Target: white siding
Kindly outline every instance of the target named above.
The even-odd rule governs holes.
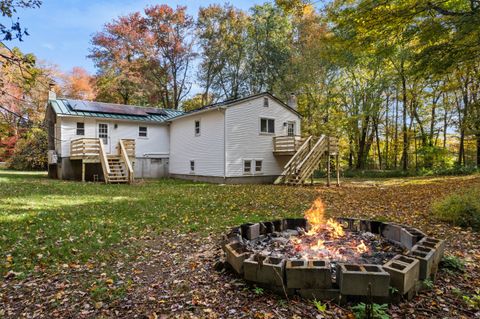
[[[213,110],[208,112],[192,115],[174,120],[170,126],[170,131],[171,141],[169,169],[170,174],[177,174],[186,175],[186,174],[206,176],[224,176],[224,110]],[[195,137],[195,121],[200,120],[200,135]],[[191,160],[195,160],[195,173],[191,174],[190,165]]]
[[[75,118],[59,117],[61,146],[60,153],[61,157],[70,157],[70,146],[71,140],[79,138],[98,138],[98,123],[104,123],[108,125],[109,139],[106,149],[107,153],[116,154],[117,152],[116,148],[120,139],[136,139],[136,157],[145,157],[145,154],[154,153],[163,157],[168,157],[170,145],[169,144],[169,130],[167,125],[163,125],[138,122],[128,122],[107,120],[84,118]],[[81,122],[85,123],[85,135],[81,136],[76,135],[76,122]],[[139,126],[147,126],[148,137],[138,137]]]
[[[263,96],[262,97],[229,107],[226,112],[227,150],[226,160],[227,162],[227,177],[233,177],[248,176],[243,174],[243,160],[263,160],[263,173],[254,175],[279,175],[283,171],[283,167],[288,159],[288,157],[277,157],[273,155],[273,136],[282,136],[287,135],[287,127],[283,124],[290,121],[295,121],[295,134],[300,135],[300,117],[275,101],[269,98],[269,107],[263,107]],[[275,134],[266,134],[260,133],[260,118],[268,118],[275,119]],[[252,162],[252,172],[254,169],[254,162]]]

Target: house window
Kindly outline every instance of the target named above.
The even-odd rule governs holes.
[[[197,120],[195,122],[195,136],[200,136],[200,122],[201,121]]]
[[[276,120],[272,119],[261,118],[260,123],[260,131],[261,133],[265,133],[274,134],[275,132],[275,121]]]
[[[251,169],[252,161],[250,160],[244,160],[244,174],[249,174],[251,173]]]
[[[139,129],[139,137],[147,137],[147,127],[144,127],[140,126]]]
[[[263,105],[264,107],[268,107],[269,105],[269,100],[266,96],[263,100]]]
[[[190,172],[193,173],[195,172],[195,162],[196,161],[192,160],[190,162]]]
[[[83,135],[81,136],[85,135],[85,124],[81,122],[77,122],[76,125],[76,135]]]
[[[256,160],[255,163],[255,173],[261,173],[262,171],[262,160]]]

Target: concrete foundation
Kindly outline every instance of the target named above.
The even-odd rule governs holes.
[[[256,176],[234,177],[208,176],[194,175],[182,174],[170,174],[169,177],[179,179],[189,180],[197,182],[202,182],[220,184],[272,184],[278,176]]]

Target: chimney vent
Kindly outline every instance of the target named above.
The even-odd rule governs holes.
[[[55,85],[56,84],[52,82],[50,83],[49,84],[48,99],[51,100],[56,100],[57,97],[55,91],[54,92]]]
[[[296,93],[291,93],[288,99],[287,105],[293,109],[297,110],[297,98],[295,94]]]

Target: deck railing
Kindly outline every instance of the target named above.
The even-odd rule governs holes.
[[[100,150],[99,154],[100,160],[104,174],[105,183],[108,183],[111,172],[109,162],[108,164],[108,159],[107,155],[105,151],[104,144],[102,139],[98,139],[98,140],[100,146]]]
[[[71,141],[70,158],[82,158],[95,157],[99,156],[100,149],[99,138],[79,138]]]
[[[297,135],[293,135],[295,136],[277,136],[273,137],[273,143],[274,149],[273,151],[278,154],[287,153],[285,154],[291,153],[295,153],[301,147],[305,140],[305,138],[301,136]]]
[[[135,144],[134,140],[120,140],[119,143],[119,154],[121,159],[125,164],[127,169],[128,177],[128,181],[129,183],[133,183],[134,179],[134,173],[130,157],[134,157],[135,149]]]

